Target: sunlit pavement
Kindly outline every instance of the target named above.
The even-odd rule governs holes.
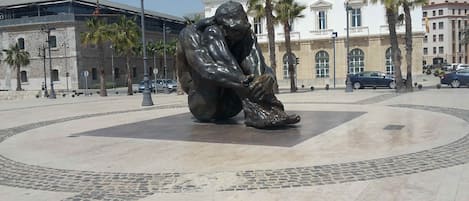
[[[96,96],[59,98],[55,100],[39,99],[0,102],[0,200],[179,200],[306,200],[451,200],[464,201],[469,200],[469,105],[469,88],[452,89],[448,88],[436,89],[425,88],[411,93],[397,94],[387,89],[367,89],[346,93],[342,90],[304,90],[299,93],[281,93],[279,97],[285,104],[286,111],[296,111],[304,115],[298,126],[286,129],[259,132],[242,124],[208,124],[194,122],[189,113],[185,95],[167,94],[157,94],[152,96],[155,106],[141,107],[142,97],[140,93],[133,96],[115,95],[104,98]]]

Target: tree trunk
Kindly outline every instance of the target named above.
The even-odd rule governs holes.
[[[392,9],[387,8],[386,10],[388,25],[390,35],[390,39],[392,54],[393,64],[395,68],[395,72],[396,90],[397,92],[401,92],[403,86],[401,68],[401,53],[398,46],[398,40],[396,31],[397,13]]]
[[[274,25],[273,21],[274,17],[272,13],[272,0],[266,0],[265,6],[266,20],[268,36],[269,49],[269,53],[270,65],[273,70],[275,78],[277,81],[276,77],[277,67],[276,63],[275,42],[275,32]],[[276,82],[274,88],[274,92],[277,93],[279,92],[278,83],[279,82]]]
[[[413,50],[412,43],[412,24],[410,10],[409,3],[404,1],[403,5],[405,16],[405,30],[406,50],[406,58],[407,68],[406,87],[407,91],[412,91],[413,87],[412,82],[413,84],[412,77],[412,54]]]
[[[130,56],[128,55],[126,55],[126,59],[127,73],[127,83],[128,91],[128,95],[133,95],[132,82],[132,73],[130,67]]]
[[[102,44],[99,44],[99,56],[98,60],[99,64],[100,78],[100,96],[103,97],[107,96],[107,92],[105,84],[105,73],[103,64],[104,54],[104,49]]]
[[[294,66],[293,64],[294,60],[292,57],[292,53],[290,37],[290,25],[288,21],[286,21],[285,23],[284,21],[284,26],[285,44],[287,56],[288,69],[290,80],[290,91],[292,92],[296,92],[297,90],[296,84],[295,81],[295,71]]]
[[[16,91],[22,91],[21,84],[21,79],[20,75],[21,77],[20,65],[17,65],[16,68],[17,80],[17,84]]]

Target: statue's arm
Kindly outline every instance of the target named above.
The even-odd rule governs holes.
[[[275,79],[275,76],[273,72],[272,68],[266,65],[265,60],[262,53],[257,41],[257,37],[253,34],[252,33],[250,40],[252,41],[252,45],[250,47],[249,54],[241,63],[241,67],[252,74],[258,75],[267,74],[271,76]]]
[[[256,36],[252,33],[250,40],[252,42],[250,48],[249,53],[246,57],[241,63],[242,68],[245,69],[256,76],[249,86],[250,90],[249,89],[252,98],[260,100],[269,95],[274,93],[274,89],[276,81],[275,73],[273,72],[272,68],[266,65],[265,61],[260,48],[257,42]]]
[[[190,67],[199,74],[202,78],[213,81],[222,86],[238,88],[244,88],[243,83],[247,78],[242,71],[237,65],[234,59],[230,60],[228,57],[232,57],[227,49],[223,49],[227,46],[217,47],[219,44],[223,45],[221,41],[217,41],[213,37],[208,44],[204,43],[207,41],[202,42],[202,37],[212,37],[207,35],[200,37],[201,33],[196,31],[194,27],[187,27],[181,31],[179,40],[184,51],[187,62]]]

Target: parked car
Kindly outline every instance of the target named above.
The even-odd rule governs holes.
[[[350,79],[353,87],[356,89],[358,89],[366,87],[388,87],[392,89],[395,88],[396,84],[394,78],[394,76],[381,72],[375,71],[366,71],[352,75],[350,75]]]
[[[469,69],[469,64],[458,64],[455,70]]]
[[[465,68],[467,69],[464,69],[453,72],[446,74],[441,78],[440,83],[442,84],[446,84],[452,87],[453,88],[458,88],[462,85],[466,85],[469,86],[469,68]]]
[[[155,85],[155,80],[150,80],[150,84],[149,88],[151,92],[155,92],[155,87],[157,91],[158,92],[166,92],[170,93],[176,91],[177,89],[177,81],[169,79],[157,79]],[[145,86],[144,85],[144,81],[141,81],[139,85],[138,92],[143,92]]]
[[[157,91],[163,91],[167,90],[168,92],[172,92],[176,91],[178,86],[177,87],[177,82],[176,80],[168,79],[157,79],[156,82],[156,87]]]

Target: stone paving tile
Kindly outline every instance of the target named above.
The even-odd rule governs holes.
[[[236,176],[243,182],[238,183],[234,182],[217,189],[221,191],[239,191],[265,189],[291,188],[318,185],[324,185],[358,181],[372,180],[381,178],[412,174],[469,163],[469,134],[449,144],[418,152],[385,158],[345,163],[316,166],[259,170],[248,170],[236,172]],[[30,189],[60,192],[73,192],[78,194],[65,200],[136,200],[157,193],[171,193],[203,191],[213,187],[207,184],[196,183],[197,177],[192,178],[187,177],[187,173],[159,173],[155,174],[139,173],[117,173],[82,171],[57,169],[25,164],[0,156],[0,185]],[[52,124],[78,119],[114,114],[164,108],[185,107],[180,105],[166,106],[86,115],[36,123],[8,129],[0,130],[0,142],[9,137],[28,130]],[[453,115],[469,122],[469,110],[464,110],[438,107],[411,105],[394,105],[394,106],[438,112]]]
[[[381,102],[400,95],[399,93],[388,93],[384,94],[376,96],[362,100],[354,102],[329,102],[311,101],[307,101],[283,102],[285,104],[353,104],[362,105],[373,104]]]

